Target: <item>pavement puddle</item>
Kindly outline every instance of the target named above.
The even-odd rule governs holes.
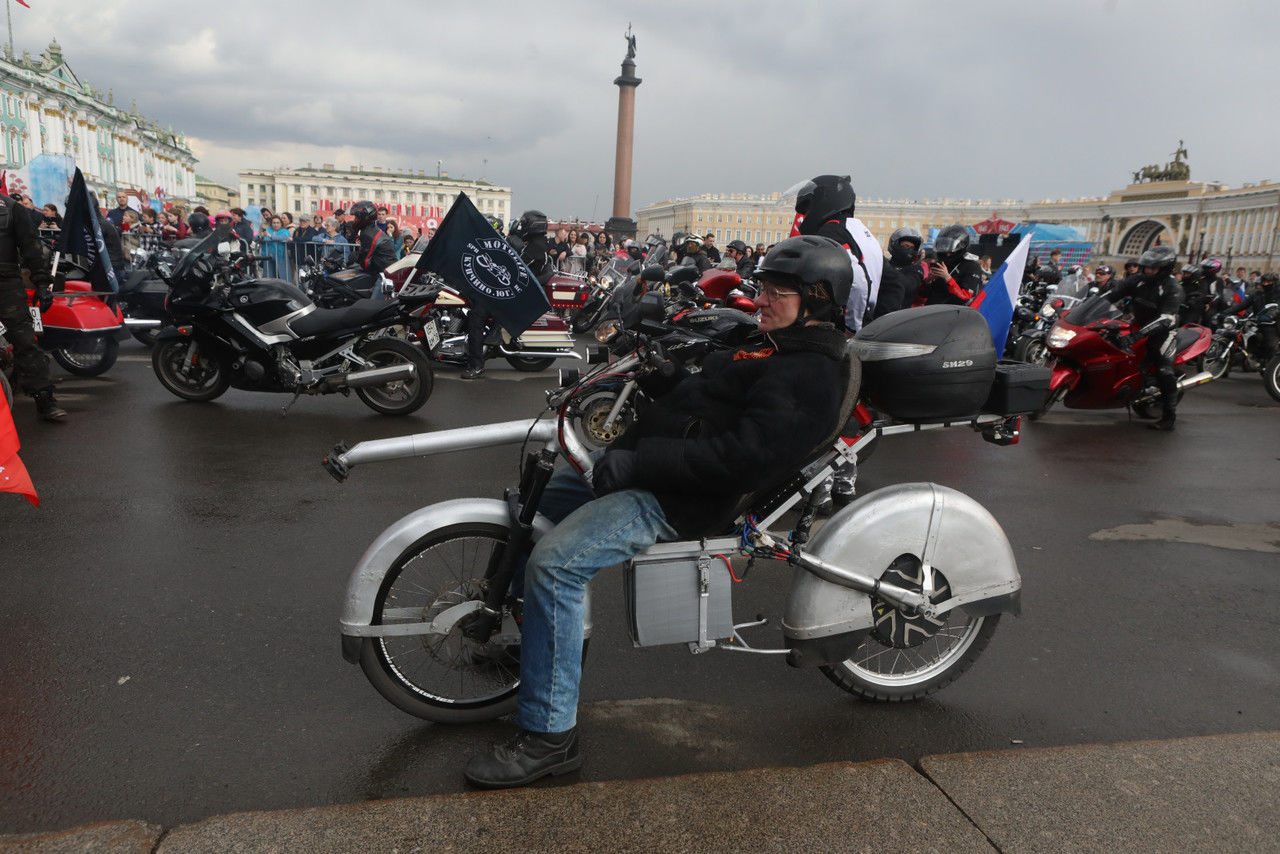
[[[1147,541],[1154,540],[1195,544],[1227,549],[1280,554],[1280,524],[1225,523],[1221,524],[1203,523],[1180,517],[1160,518],[1145,524],[1129,524],[1099,531],[1090,535],[1089,539],[1097,541]]]
[[[721,737],[720,733],[734,731],[735,719],[730,709],[712,704],[668,698],[640,698],[624,700],[596,701],[583,706],[583,716],[594,722],[606,722],[612,727],[619,727],[629,732],[633,738],[646,741],[653,750],[680,750],[703,756],[731,753],[733,743]]]

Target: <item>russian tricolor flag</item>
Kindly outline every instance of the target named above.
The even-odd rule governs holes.
[[[990,329],[995,350],[998,355],[1003,353],[1019,292],[1030,246],[1030,234],[1026,234],[1005,261],[991,277],[983,290],[971,304],[986,320]]]

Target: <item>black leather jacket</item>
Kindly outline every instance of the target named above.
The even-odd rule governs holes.
[[[358,246],[354,259],[359,267],[366,272],[376,275],[382,272],[397,260],[392,240],[387,234],[377,227],[376,223],[370,223],[359,233]]]

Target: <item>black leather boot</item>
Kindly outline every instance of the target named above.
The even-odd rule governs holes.
[[[577,769],[581,766],[576,728],[560,733],[538,733],[522,730],[505,743],[496,745],[487,751],[472,758],[464,770],[465,779],[474,786],[487,789],[508,788],[524,786],[544,776],[564,774]]]
[[[33,395],[38,414],[43,420],[51,422],[61,422],[67,417],[68,413],[58,405],[54,397],[52,389],[42,389]]]

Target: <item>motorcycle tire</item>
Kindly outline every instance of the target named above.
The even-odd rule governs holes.
[[[356,387],[354,391],[361,401],[378,413],[393,416],[407,415],[421,408],[432,394],[434,383],[434,373],[429,359],[422,350],[399,339],[383,337],[365,343],[359,349],[359,354],[377,367],[383,367],[400,364],[412,364],[415,369],[415,377],[410,380],[399,380],[379,386]]]
[[[149,349],[154,346],[163,327],[148,327],[146,328],[134,329],[130,331],[134,339]]]
[[[455,625],[447,634],[373,637],[363,639],[360,666],[375,689],[393,705],[414,716],[439,723],[456,724],[493,720],[514,711],[519,685],[519,647],[471,642]],[[374,602],[373,624],[379,625],[393,608],[403,621],[406,612],[426,620],[459,603],[483,597],[481,586],[486,567],[508,538],[508,526],[477,522],[456,524],[436,530],[410,545],[397,557],[384,578]],[[509,613],[503,623],[512,624]]]
[[[1042,338],[1023,336],[1016,344],[1013,358],[1018,361],[1040,365],[1046,365],[1050,356]]]
[[[183,399],[196,402],[207,402],[221,396],[231,384],[226,365],[216,358],[200,358],[199,343],[185,338],[162,341],[152,349],[152,362],[153,370],[163,386],[174,395]],[[197,347],[193,354],[187,349],[192,346]],[[194,355],[194,365],[190,362]]]
[[[1267,392],[1275,401],[1280,402],[1280,353],[1270,359],[1264,367],[1262,374],[1265,388]]]
[[[505,357],[507,362],[518,371],[523,372],[538,372],[543,371],[551,367],[555,361],[555,357],[528,357],[509,355]]]
[[[71,347],[52,348],[51,354],[56,362],[64,369],[75,376],[92,377],[101,375],[111,368],[117,360],[119,345],[118,341],[109,335],[99,335],[82,341]]]
[[[6,373],[0,370],[0,392],[2,392],[7,406],[12,410],[13,398],[12,386]]]
[[[1051,391],[1047,397],[1045,403],[1037,410],[1028,416],[1030,421],[1036,421],[1042,418],[1049,413],[1065,393],[1062,389],[1055,391]]]
[[[934,637],[914,647],[900,648],[886,643],[877,637],[875,631],[869,632],[854,656],[840,663],[819,667],[824,675],[840,688],[865,700],[881,702],[904,702],[922,698],[950,684],[970,667],[986,647],[999,622],[1000,614],[981,617],[964,617],[959,608],[949,612],[958,621],[963,620],[954,630],[960,633],[954,638],[947,632],[940,632],[933,637],[944,636],[952,643],[944,647],[934,645]],[[877,662],[896,664],[911,660],[914,654],[916,660],[907,666],[912,668],[902,673],[885,673],[878,669]],[[932,652],[912,652],[929,648]]]

